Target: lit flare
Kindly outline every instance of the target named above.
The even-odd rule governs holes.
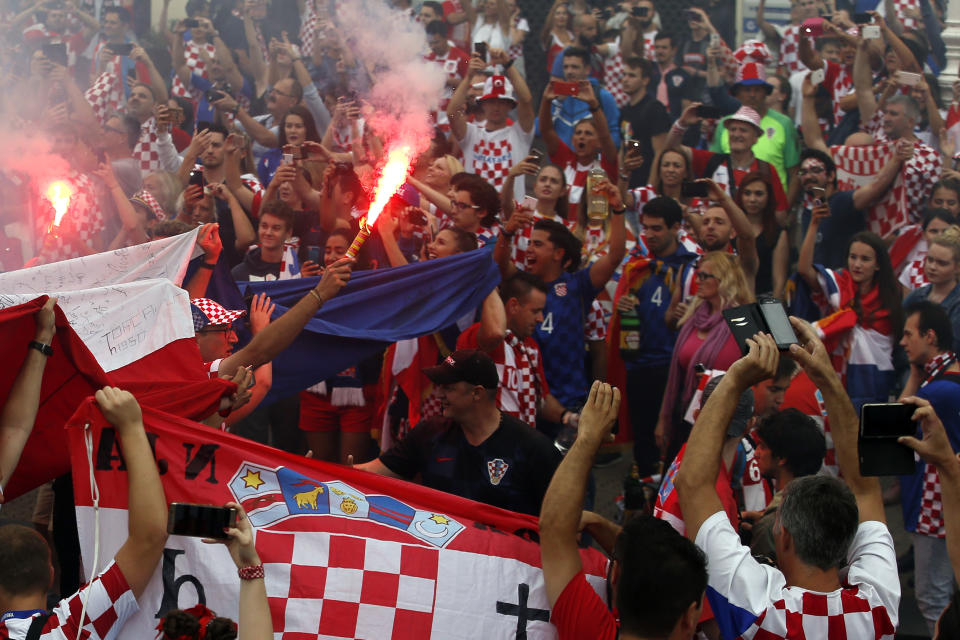
[[[51,227],[52,228],[59,226],[65,214],[67,213],[70,201],[73,195],[73,188],[67,181],[58,180],[51,183],[44,194],[53,207],[55,214]]]
[[[375,191],[375,197],[369,208],[367,216],[367,226],[372,227],[390,199],[406,181],[407,173],[413,159],[413,150],[408,144],[392,148],[388,154],[388,159],[381,172]]]

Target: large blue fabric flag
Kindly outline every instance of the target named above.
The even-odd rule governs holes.
[[[500,277],[490,249],[480,250],[395,268],[355,272],[347,286],[313,318],[292,345],[274,360],[273,386],[264,401],[265,405],[293,394],[336,374],[385,348],[396,341],[429,334],[452,324],[459,318],[480,306],[483,300],[498,283]],[[225,271],[215,273],[206,294],[228,308],[246,308],[242,296],[266,293],[277,306],[273,318],[278,317],[299,300],[319,281],[319,277],[284,280],[235,283],[224,276]]]

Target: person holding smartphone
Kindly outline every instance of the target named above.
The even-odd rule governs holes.
[[[900,402],[926,401],[941,419],[946,437],[943,445],[946,450],[960,451],[960,367],[954,350],[958,336],[954,335],[948,314],[940,305],[929,301],[919,301],[906,306],[903,336],[900,342],[910,363],[910,376],[899,398]],[[937,620],[950,601],[953,591],[954,575],[948,554],[946,522],[940,502],[946,498],[936,464],[920,460],[913,475],[900,477],[901,497],[905,527],[912,535],[915,566],[915,592],[918,606],[932,634]]]

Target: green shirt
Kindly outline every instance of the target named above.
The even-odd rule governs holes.
[[[764,131],[752,149],[756,157],[771,164],[776,169],[785,193],[788,189],[788,170],[798,165],[800,160],[800,145],[794,122],[788,117],[769,108],[760,123]],[[715,153],[730,153],[729,134],[724,124],[725,118],[717,125],[714,141],[709,150]]]

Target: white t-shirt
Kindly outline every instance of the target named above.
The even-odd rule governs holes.
[[[844,587],[828,593],[813,592],[799,587],[788,587],[782,573],[776,568],[761,564],[752,557],[749,547],[743,546],[724,511],[719,511],[707,519],[698,531],[695,542],[706,554],[709,568],[707,595],[724,638],[819,638],[838,637],[831,633],[838,626],[846,630],[845,638],[893,640],[898,620],[898,609],[901,593],[892,537],[883,523],[873,521],[861,523],[848,550],[847,564],[840,572],[840,580]],[[802,627],[802,635],[787,632]]]
[[[479,175],[500,191],[511,167],[525,158],[529,152],[534,136],[534,129],[531,125],[530,131],[524,131],[518,121],[491,133],[481,126],[474,123],[467,123],[465,136],[460,142],[463,151],[465,171]],[[514,183],[514,199],[520,202],[525,194],[525,180],[516,179]]]

